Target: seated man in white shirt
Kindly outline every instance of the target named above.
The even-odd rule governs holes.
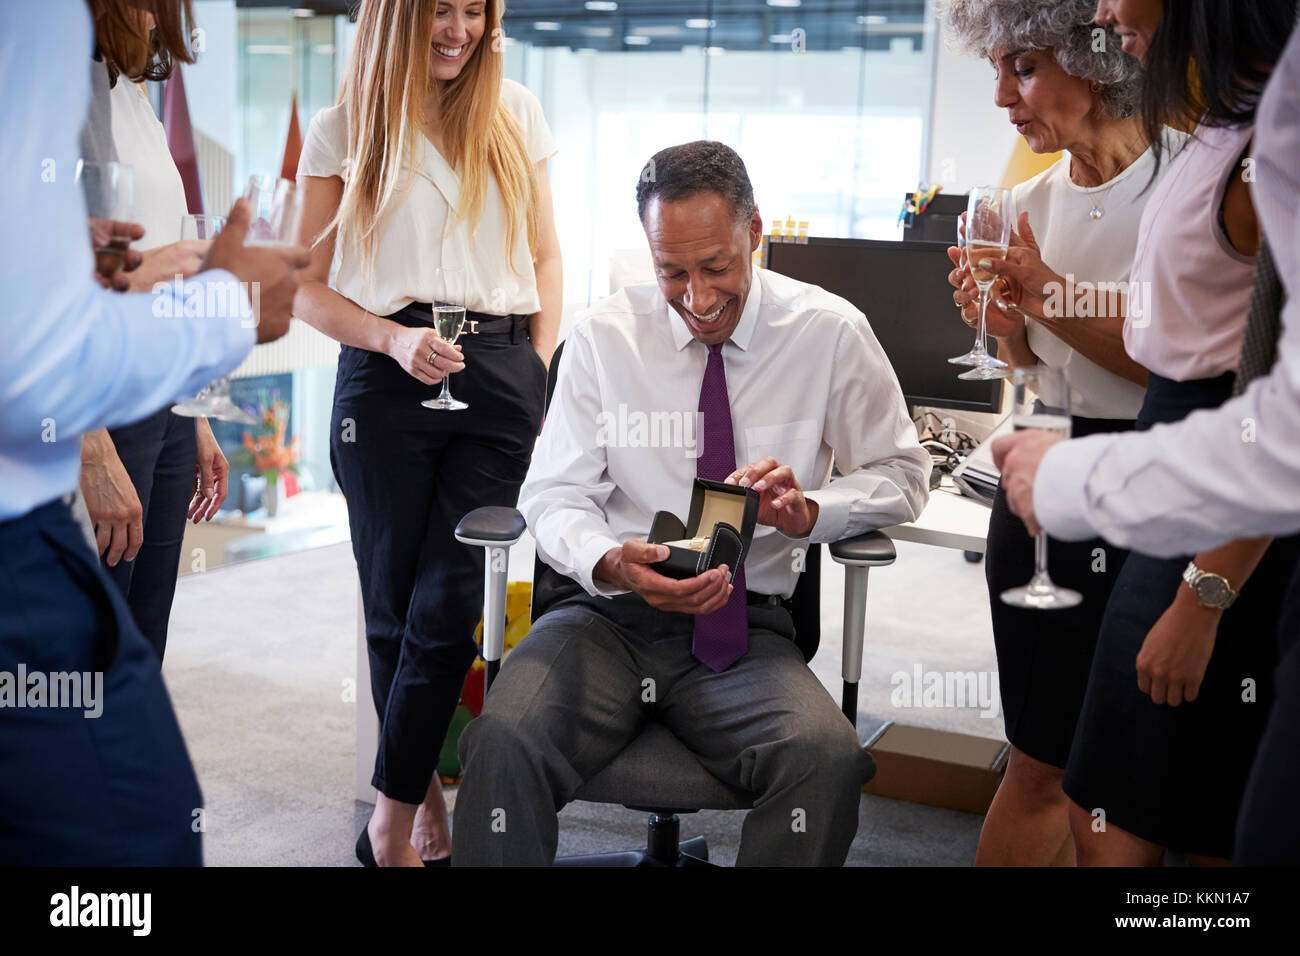
[[[662,150],[647,165],[636,189],[657,281],[627,288],[580,315],[567,339],[555,394],[519,502],[543,560],[571,583],[507,659],[483,710],[461,738],[465,778],[455,804],[453,863],[548,865],[557,851],[557,811],[654,719],[666,725],[719,780],[756,795],[742,831],[738,865],[841,865],[857,829],[860,788],[868,765],[855,732],[794,646],[791,617],[778,601],[792,595],[807,543],[833,541],[918,517],[927,499],[930,460],[916,438],[896,377],[862,313],[839,296],[752,266],[763,225],[742,160],[722,143],[697,142]],[[644,541],[658,509],[686,516],[696,476],[748,485],[760,494],[758,525],[741,569],[720,567],[681,581],[651,568],[668,550]],[[697,421],[702,427],[662,430],[645,423]],[[843,475],[830,481],[833,462]]]

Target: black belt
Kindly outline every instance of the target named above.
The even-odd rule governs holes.
[[[467,309],[465,323],[462,335],[510,335],[512,342],[520,342],[528,337],[529,327],[528,316],[514,314],[505,316],[496,316]],[[386,317],[408,327],[433,327],[432,306],[426,303],[413,303]]]
[[[748,605],[752,606],[756,605],[779,606],[783,605],[783,599],[778,595],[769,595],[747,590],[746,595]]]
[[[513,334],[520,329],[527,330],[528,316],[516,315],[478,319],[473,318],[477,313],[468,313],[463,334],[467,335],[476,334]]]

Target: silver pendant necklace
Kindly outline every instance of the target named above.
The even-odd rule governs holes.
[[[1101,220],[1105,213],[1101,203],[1105,201],[1116,184],[1113,181],[1111,184],[1100,197],[1100,201],[1094,196],[1092,200],[1089,218],[1094,221]]]
[[[1098,221],[1103,218],[1105,211],[1102,207],[1102,203],[1106,200],[1117,183],[1113,180],[1110,186],[1101,194],[1099,199],[1094,195],[1091,199],[1091,207],[1088,216],[1093,221]]]

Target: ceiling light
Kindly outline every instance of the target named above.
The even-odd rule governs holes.
[[[767,5],[774,7],[789,8],[793,8],[800,7],[802,0],[767,0]]]
[[[618,8],[618,4],[612,0],[588,0],[584,5],[588,11],[599,12],[615,12]]]
[[[624,44],[631,46],[643,46],[648,45],[652,42],[650,37],[638,35],[629,35],[624,38]]]
[[[692,29],[711,29],[716,27],[716,21],[705,18],[690,18],[685,21],[685,26]]]
[[[561,24],[554,21],[535,21],[533,25],[534,30],[544,32],[552,32],[561,30]]]

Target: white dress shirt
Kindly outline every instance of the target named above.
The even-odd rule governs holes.
[[[769,456],[788,466],[820,511],[810,539],[790,539],[771,527],[758,526],[744,567],[749,590],[790,596],[808,543],[832,541],[917,518],[927,501],[930,457],[920,446],[894,372],[862,313],[840,297],[778,274],[757,269],[740,320],[723,351],[738,466]],[[543,559],[596,596],[620,593],[592,576],[602,555],[631,538],[645,539],[655,512],[663,509],[687,519],[702,432],[696,418],[707,353],[652,282],[629,287],[580,314],[565,343],[556,390],[519,501]],[[843,475],[829,481],[834,461]]]
[[[1161,557],[1209,549],[1239,538],[1286,535],[1300,530],[1300,164],[1300,29],[1293,34],[1266,90],[1256,118],[1254,203],[1287,295],[1277,364],[1270,375],[1254,382],[1245,393],[1216,409],[1197,411],[1182,421],[1125,436],[1100,435],[1056,445],[1043,458],[1033,488],[1038,521],[1054,536],[1074,541],[1098,534],[1115,543]]]
[[[379,225],[373,276],[364,276],[359,252],[350,242],[341,250],[337,286],[339,292],[375,315],[389,315],[414,302],[430,302],[435,297],[435,267],[442,266],[466,271],[467,305],[470,310],[495,315],[531,315],[541,310],[535,274],[523,221],[519,223],[512,260],[505,255],[506,211],[495,177],[489,177],[482,218],[475,234],[464,220],[451,229],[451,212],[459,202],[460,177],[423,134],[415,134],[414,172],[400,201],[393,205]],[[348,148],[346,104],[321,109],[311,121],[298,168],[298,175],[348,178],[352,169]],[[500,99],[519,123],[528,157],[534,164],[552,157],[558,150],[537,98],[518,82],[502,79]]]
[[[81,433],[133,422],[234,369],[255,342],[257,332],[245,318],[185,315],[186,292],[235,283],[233,275],[216,269],[195,278],[178,298],[170,286],[161,292],[124,295],[103,290],[94,282],[85,200],[74,175],[82,125],[90,95],[91,17],[81,0],[48,0],[39,4],[0,3],[0,137],[0,218],[0,284],[6,300],[0,315],[0,521],[16,517],[77,488]],[[55,80],[32,64],[73,63]],[[247,297],[240,291],[231,310],[249,314]]]

